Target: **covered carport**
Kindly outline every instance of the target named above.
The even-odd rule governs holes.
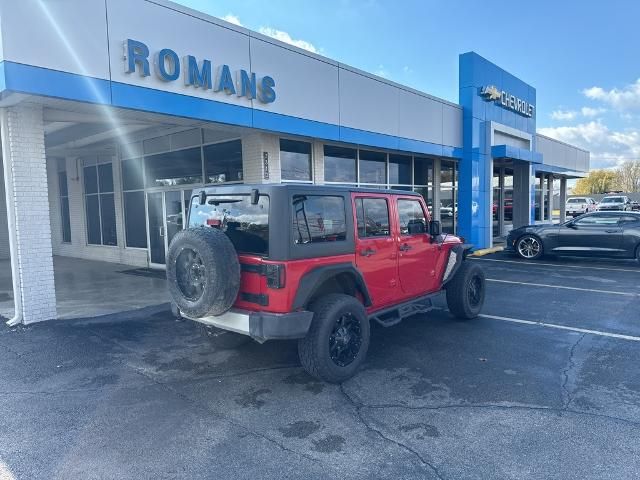
[[[147,200],[179,187],[186,195],[196,184],[180,187],[181,179],[163,179],[164,184],[146,188],[146,184],[134,191],[127,191],[127,164],[144,160],[164,162],[160,167],[165,177],[168,166],[182,163],[188,152],[200,150],[243,134],[238,128],[186,119],[47,98],[13,94],[3,101],[13,100],[12,105],[2,108],[2,148],[3,169],[0,208],[0,316],[15,324],[54,319],[81,318],[109,315],[165,305],[168,300],[163,270],[150,268],[154,233],[163,241],[170,233],[173,219],[174,234],[182,225],[182,217],[187,211],[187,199],[180,195],[179,209],[172,214],[168,201],[157,218],[159,224],[152,224],[153,213],[147,211]]]

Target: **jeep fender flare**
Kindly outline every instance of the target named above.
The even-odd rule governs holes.
[[[473,248],[472,244],[462,243],[464,244],[459,244],[452,247],[451,251],[456,254],[456,262],[452,270],[447,278],[442,278],[442,286],[445,287],[450,280],[454,277],[462,264],[462,263],[471,252]]]
[[[313,297],[324,282],[341,274],[347,274],[354,279],[356,289],[362,294],[365,307],[372,305],[372,301],[362,274],[352,263],[341,263],[329,265],[319,266],[303,275],[300,281],[294,300],[292,308],[297,309],[304,308]]]

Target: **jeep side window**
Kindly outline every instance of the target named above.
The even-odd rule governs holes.
[[[386,199],[382,198],[356,198],[356,210],[358,234],[358,238],[389,236],[390,234],[388,205]]]
[[[400,231],[401,235],[410,235],[425,234],[427,231],[427,224],[425,215],[420,202],[418,200],[404,199],[397,199]]]
[[[294,244],[302,244],[341,241],[346,240],[346,219],[344,198],[340,196],[302,195],[294,195],[292,200],[293,206],[293,219],[292,223]]]

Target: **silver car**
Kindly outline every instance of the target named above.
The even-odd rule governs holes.
[[[633,208],[630,200],[627,196],[619,195],[613,196],[607,196],[602,199],[598,205],[598,211],[631,211]]]

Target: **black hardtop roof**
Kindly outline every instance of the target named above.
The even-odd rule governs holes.
[[[384,189],[361,187],[354,187],[338,185],[326,185],[293,183],[275,183],[271,184],[238,184],[211,186],[193,189],[193,195],[197,195],[200,191],[205,190],[208,194],[219,193],[233,193],[248,192],[254,188],[261,192],[267,193],[271,190],[294,190],[298,192],[301,190],[308,190],[309,194],[324,194],[349,192],[379,194],[386,194],[407,195],[421,197],[419,193],[411,191],[395,189]]]

